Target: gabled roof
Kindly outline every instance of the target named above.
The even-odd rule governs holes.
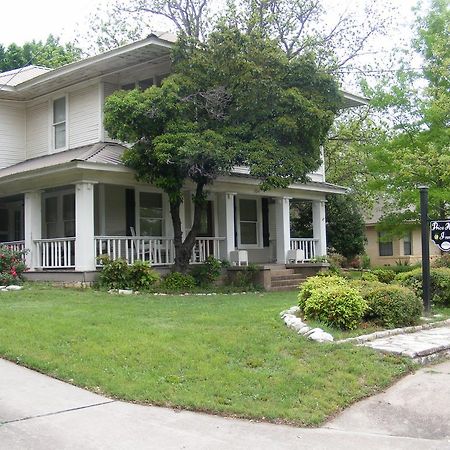
[[[165,32],[150,34],[147,38],[114,49],[52,70],[36,66],[31,66],[0,74],[0,98],[22,100],[29,100],[53,91],[64,88],[80,82],[95,78],[142,63],[169,57],[171,47],[176,41],[176,35]],[[344,100],[344,107],[353,107],[367,104],[368,100],[363,97],[341,90]]]

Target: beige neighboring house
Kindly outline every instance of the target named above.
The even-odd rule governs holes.
[[[366,236],[366,253],[370,258],[372,266],[394,265],[399,262],[413,264],[421,261],[422,254],[421,231],[421,227],[418,225],[401,238],[394,238],[389,241],[383,240],[383,232],[379,232],[376,227],[383,214],[383,208],[382,204],[377,204],[371,212],[371,216],[365,218]],[[440,249],[430,240],[430,257],[432,258],[440,255]]]

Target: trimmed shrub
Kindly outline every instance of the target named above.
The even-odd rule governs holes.
[[[302,311],[303,310],[306,302],[311,296],[314,291],[325,287],[342,286],[347,286],[349,285],[347,280],[341,277],[335,275],[327,276],[320,275],[320,276],[309,277],[306,281],[302,283],[300,287],[300,291],[298,297],[298,305]]]
[[[222,264],[221,260],[215,259],[213,256],[209,256],[203,264],[195,266],[191,272],[191,274],[194,278],[198,286],[203,287],[208,287],[215,283],[221,274]]]
[[[179,273],[180,272],[173,272],[165,276],[161,284],[161,287],[170,291],[179,291],[190,290],[195,289],[196,285],[195,279],[192,275]]]
[[[150,265],[147,261],[143,261],[137,260],[132,265],[128,267],[129,273],[129,283],[131,288],[135,290],[149,290],[156,284],[160,281],[160,276]]]
[[[431,300],[435,305],[446,306],[450,306],[450,269],[446,268],[434,268],[430,270],[431,280],[431,287],[430,294]],[[403,286],[411,288],[415,292],[417,296],[422,297],[422,273],[421,269],[412,270],[414,271],[398,274],[394,280]]]
[[[0,245],[0,285],[4,285],[19,284],[23,281],[23,272],[27,269],[24,261],[25,251],[18,251],[14,250],[8,246]]]
[[[413,325],[417,324],[422,314],[422,303],[420,299],[412,290],[405,287],[392,285],[389,286],[383,285],[362,291],[363,298],[367,301],[368,307],[365,318],[373,321],[380,325],[391,328]]]
[[[393,270],[385,268],[376,268],[371,271],[371,273],[375,275],[380,282],[387,284],[389,284],[393,282],[396,276],[396,274]]]
[[[363,272],[361,276],[361,280],[364,281],[371,282],[375,281],[379,281],[377,275],[371,272]]]
[[[349,286],[338,285],[314,289],[304,305],[303,311],[306,319],[318,320],[336,328],[344,329],[356,329],[368,307],[366,302],[361,295],[356,289]]]

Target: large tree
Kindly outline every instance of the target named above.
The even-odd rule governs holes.
[[[125,156],[125,163],[136,170],[138,178],[162,188],[169,195],[170,209],[174,230],[175,270],[186,271],[200,225],[202,211],[205,203],[205,191],[218,176],[230,174],[234,165],[247,165],[251,175],[260,180],[262,189],[285,187],[294,182],[306,181],[308,173],[320,166],[320,146],[324,141],[341,103],[337,84],[331,76],[318,69],[312,56],[288,58],[275,42],[255,31],[244,34],[238,28],[221,26],[203,42],[181,35],[173,53],[173,74],[164,81],[161,87],[154,86],[144,91],[119,92],[108,98],[105,107],[105,124],[110,136],[133,144]],[[180,218],[183,188],[187,183],[193,184],[195,208],[193,226],[183,240]]]
[[[450,216],[450,23],[450,8],[447,0],[432,0],[429,11],[417,17],[417,30],[413,47],[421,57],[423,62],[421,70],[413,70],[407,61],[397,73],[392,84],[384,83],[368,93],[373,97],[373,103],[386,116],[385,123],[386,132],[372,148],[372,156],[369,167],[374,177],[370,187],[385,200],[385,228],[400,234],[419,220],[419,197],[417,187],[424,184],[429,186],[430,202],[430,216],[434,218],[445,218]],[[409,61],[417,60],[413,55],[409,55]]]
[[[31,64],[45,67],[54,68],[70,63],[80,58],[81,54],[81,50],[76,47],[72,44],[61,44],[58,38],[50,34],[45,41],[34,41],[27,42],[20,46],[16,44],[11,44],[6,48],[0,44],[0,72],[7,71],[20,68]]]

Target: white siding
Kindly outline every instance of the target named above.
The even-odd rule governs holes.
[[[121,87],[117,84],[108,83],[104,83],[104,92],[103,94],[105,99]],[[102,122],[101,126],[103,129],[104,141],[107,142],[118,142],[110,138],[106,130],[104,130],[103,119],[104,121],[103,113],[102,116]]]
[[[98,85],[92,85],[70,93],[69,96],[69,148],[74,148],[85,145],[95,143],[99,141],[100,125],[100,102]]]
[[[49,102],[46,100],[28,107],[26,115],[26,155],[27,159],[38,157],[48,154],[49,146]]]
[[[25,119],[25,108],[21,105],[5,102],[0,102],[0,168],[6,167],[22,161],[25,159]]]

